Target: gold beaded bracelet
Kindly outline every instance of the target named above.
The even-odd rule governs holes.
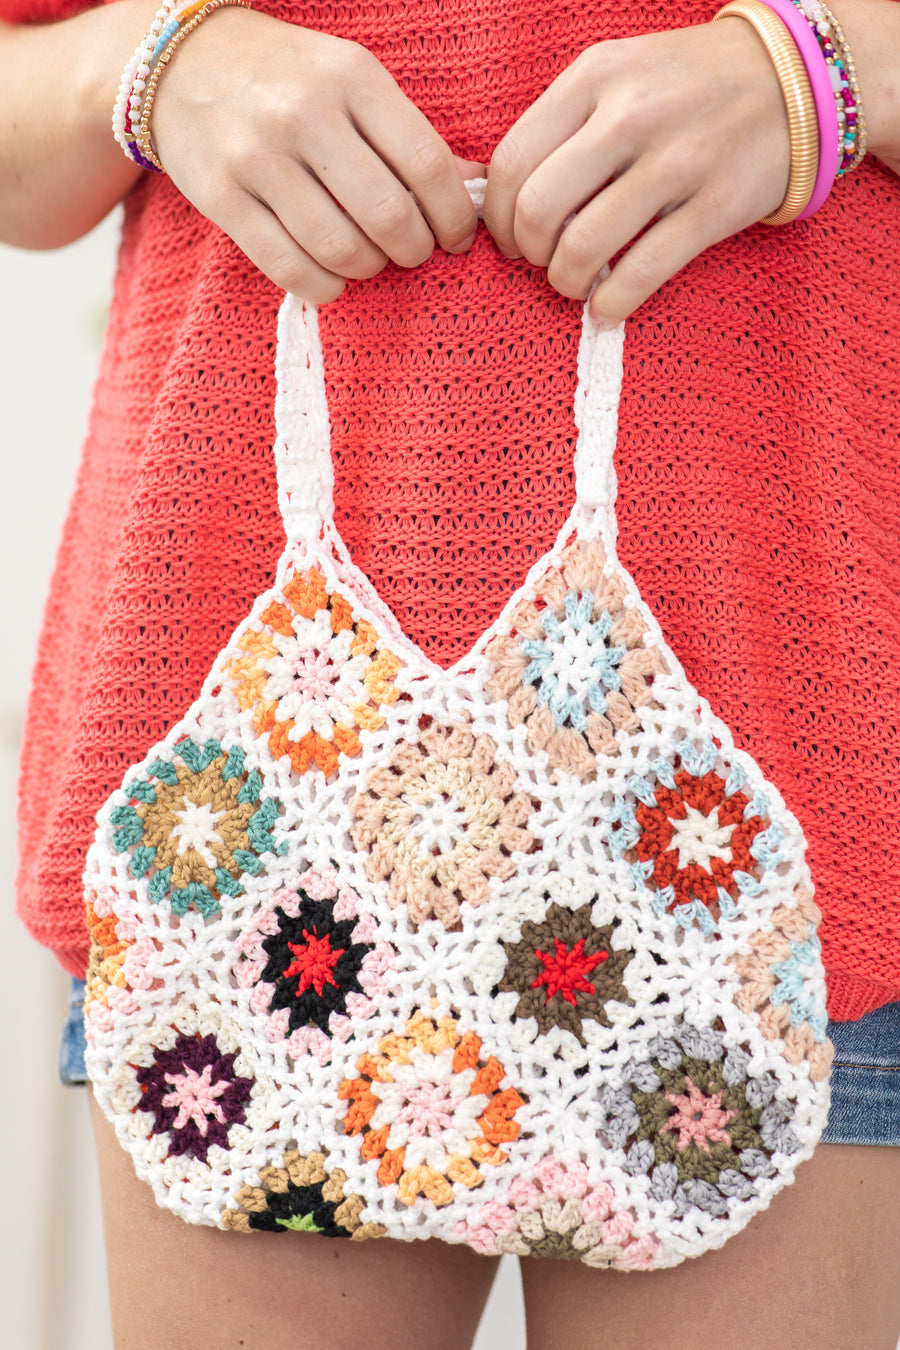
[[[738,17],[751,24],[766,48],[778,78],[788,113],[791,153],[789,181],[783,201],[776,211],[762,218],[764,223],[772,225],[786,224],[798,217],[810,202],[817,177],[819,161],[819,136],[816,106],[805,64],[789,31],[779,17],[760,0],[730,0],[714,17],[714,21],[727,17]]]
[[[166,172],[156,153],[152,143],[150,121],[159,79],[179,44],[215,10],[224,7],[237,7],[252,8],[248,0],[208,0],[207,4],[173,35],[152,67],[142,99],[140,121],[135,139],[142,155],[162,173]]]

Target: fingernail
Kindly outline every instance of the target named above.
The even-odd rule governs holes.
[[[499,250],[504,257],[508,260],[516,260],[522,256],[520,253],[513,250],[509,250],[505,247],[501,245],[498,245]]]
[[[477,231],[473,231],[466,239],[448,251],[455,254],[465,252],[471,247],[475,240]]]

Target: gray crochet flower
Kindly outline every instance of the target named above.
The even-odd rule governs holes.
[[[778,1079],[769,1072],[758,1078],[749,1077],[750,1051],[744,1046],[726,1048],[720,1032],[682,1024],[670,1037],[657,1037],[649,1044],[650,1060],[625,1064],[621,1087],[604,1086],[596,1099],[597,1127],[611,1146],[624,1150],[626,1170],[635,1176],[647,1175],[650,1195],[657,1203],[670,1202],[676,1218],[700,1210],[712,1216],[724,1216],[734,1202],[748,1200],[774,1171],[773,1154],[796,1152],[800,1144],[791,1125],[792,1105],[780,1097]]]

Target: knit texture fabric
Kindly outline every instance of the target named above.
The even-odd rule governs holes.
[[[900,311],[894,247],[900,215],[900,182],[869,160],[810,222],[778,230],[756,227],[709,250],[651,299],[628,325],[618,447],[620,555],[693,683],[759,763],[804,826],[822,926],[832,1016],[855,1017],[900,995],[900,904],[896,899],[894,843],[900,832],[900,375]],[[52,584],[26,730],[21,779],[19,909],[32,931],[75,973],[86,967],[80,876],[97,809],[122,776],[190,705],[217,651],[271,577],[283,541],[271,460],[275,322],[280,296],[218,229],[200,218],[167,180],[147,179],[128,198],[117,287],[85,453]],[[412,638],[443,665],[465,652],[554,537],[572,502],[574,354],[580,307],[553,295],[539,270],[505,261],[483,233],[465,258],[439,254],[411,273],[392,268],[349,291],[321,314],[336,469],[336,520],[352,555]],[[471,0],[413,0],[399,20],[393,7],[273,6],[276,15],[357,40],[372,49],[460,155],[485,161],[506,128],[590,41],[698,22],[716,9],[689,3],[484,6]]]

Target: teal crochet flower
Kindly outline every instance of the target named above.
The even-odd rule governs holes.
[[[206,918],[220,911],[222,895],[236,896],[242,893],[244,877],[263,871],[262,855],[283,851],[284,845],[276,846],[272,832],[282,810],[279,800],[265,795],[262,777],[257,770],[246,771],[243,750],[237,746],[227,751],[213,738],[201,745],[186,737],[163,756],[145,765],[144,776],[133,780],[123,788],[129,803],[115,807],[111,814],[113,848],[129,855],[128,869],[135,878],[149,877],[149,895],[155,903],[168,902],[174,914],[181,916],[192,906]]]

